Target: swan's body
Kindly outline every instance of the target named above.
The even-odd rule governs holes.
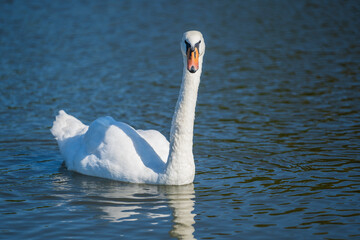
[[[181,44],[181,48],[184,59],[184,65],[183,78],[175,112],[173,117],[169,143],[161,133],[155,130],[137,130],[122,122],[117,122],[110,117],[103,117],[96,120],[88,126],[84,125],[80,121],[61,110],[55,121],[51,130],[58,143],[68,169],[87,175],[100,177],[127,182],[174,185],[181,185],[193,182],[195,174],[195,165],[192,151],[193,139],[193,128],[197,95],[202,67],[203,55],[205,51],[205,44],[201,33],[197,31],[189,31],[184,34]]]

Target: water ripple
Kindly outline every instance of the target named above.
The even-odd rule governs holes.
[[[360,88],[359,7],[358,1],[296,1],[247,2],[239,1],[199,1],[195,13],[193,4],[174,1],[139,1],[65,2],[37,1],[6,1],[0,5],[0,133],[0,214],[3,219],[0,234],[6,239],[111,238],[142,239],[146,238],[167,239],[259,238],[282,239],[357,239],[359,235],[360,120]],[[179,187],[164,187],[121,183],[78,175],[65,169],[57,146],[49,131],[56,112],[63,108],[88,124],[97,117],[108,115],[142,129],[157,129],[167,136],[182,74],[178,40],[184,30],[195,28],[203,31],[207,45],[203,75],[199,91],[194,138],[194,153],[196,164],[196,176],[194,185]]]

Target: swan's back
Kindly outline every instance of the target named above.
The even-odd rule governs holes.
[[[157,183],[159,174],[164,172],[165,168],[165,163],[160,156],[164,157],[164,152],[168,152],[168,142],[160,133],[154,130],[137,132],[135,129],[125,123],[117,122],[112,117],[103,117],[96,120],[88,127],[75,118],[62,111],[58,115],[51,131],[58,141],[61,152],[65,158],[65,162],[68,169],[85,174],[122,181],[133,182],[138,182]],[[160,141],[167,143],[167,150],[162,147],[154,146]]]

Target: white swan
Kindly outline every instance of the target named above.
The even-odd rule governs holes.
[[[125,123],[116,121],[110,117],[103,117],[96,120],[87,126],[74,117],[67,114],[61,110],[55,120],[51,131],[56,139],[68,169],[84,174],[127,182],[170,185],[180,185],[192,183],[195,175],[195,167],[192,149],[193,143],[193,129],[198,88],[202,69],[203,58],[205,51],[205,44],[202,34],[197,31],[189,31],[184,33],[181,43],[181,49],[184,61],[183,78],[170,132],[170,144],[161,133],[155,130],[136,130]]]

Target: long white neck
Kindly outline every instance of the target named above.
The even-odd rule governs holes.
[[[166,177],[166,182],[169,184],[178,185],[192,183],[195,175],[195,167],[192,149],[193,145],[193,132],[196,102],[202,67],[202,57],[199,58],[199,69],[194,73],[190,73],[186,68],[184,63],[183,77],[180,91],[174,115],[173,116],[170,137],[170,149],[165,173]]]

